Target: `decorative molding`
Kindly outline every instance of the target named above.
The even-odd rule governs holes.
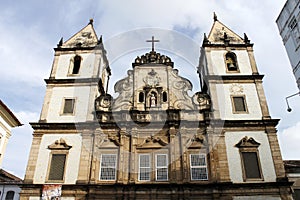
[[[169,143],[165,141],[159,137],[151,135],[140,144],[137,145],[137,148],[160,148],[167,145]]]
[[[147,86],[151,87],[155,87],[158,86],[161,80],[161,79],[157,74],[157,72],[156,72],[152,69],[148,74],[143,80],[146,85]]]
[[[172,60],[168,56],[162,55],[161,54],[154,51],[150,51],[152,52],[146,53],[147,54],[141,56],[137,56],[137,57],[132,65],[133,65],[133,67],[145,64],[163,64],[168,66],[172,66],[173,68],[173,64]]]
[[[255,147],[255,148],[259,147],[260,143],[256,141],[251,137],[247,138],[249,137],[246,136],[240,140],[235,146],[235,147],[242,148],[253,147],[251,148]]]
[[[103,148],[108,147],[106,148],[110,147],[113,148],[118,147],[123,145],[120,142],[120,137],[118,135],[112,134],[107,134],[109,135],[103,134],[105,135],[102,135],[98,141],[98,144],[96,146],[99,148]]]
[[[235,83],[231,85],[230,89],[230,93],[235,94],[243,94],[244,90],[243,86],[239,84]]]
[[[53,150],[68,150],[72,148],[72,146],[68,145],[64,139],[60,138],[61,139],[57,140],[52,144],[48,146],[48,149]]]
[[[203,147],[205,138],[203,137],[205,136],[198,134],[196,134],[192,137],[194,138],[190,138],[187,143],[186,146],[189,149],[198,149]]]

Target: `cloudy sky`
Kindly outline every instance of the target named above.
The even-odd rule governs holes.
[[[164,1],[154,0],[150,1],[140,0],[129,0],[125,1],[107,0],[94,1],[90,0],[79,0],[67,1],[55,0],[49,1],[31,0],[19,1],[2,1],[0,8],[0,72],[1,76],[0,83],[0,97],[22,122],[24,126],[13,129],[13,134],[9,142],[3,163],[3,168],[23,178],[27,163],[32,137],[32,130],[28,123],[38,121],[43,101],[45,90],[44,79],[49,77],[54,53],[53,49],[62,36],[66,40],[87,24],[90,18],[94,18],[94,26],[98,35],[103,35],[105,44],[125,32],[140,29],[151,28],[177,31],[191,38],[200,48],[204,32],[208,34],[213,23],[213,11],[217,13],[218,19],[240,35],[245,32],[254,44],[255,56],[260,73],[265,75],[264,86],[267,99],[272,117],[281,119],[278,129],[279,140],[284,159],[300,159],[300,151],[299,147],[300,137],[300,104],[298,95],[290,100],[290,104],[293,109],[291,113],[286,112],[285,97],[298,92],[287,56],[275,22],[286,0],[253,0],[249,1],[241,0],[229,0],[225,1],[211,0],[194,0],[184,1],[180,0]],[[119,66],[124,71],[131,67],[131,63],[118,66],[118,60],[114,60],[111,64],[114,81],[118,78]]]

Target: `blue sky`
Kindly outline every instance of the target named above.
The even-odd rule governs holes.
[[[255,56],[260,73],[265,75],[264,82],[264,88],[272,117],[281,119],[278,128],[278,134],[284,159],[300,159],[300,151],[298,147],[300,137],[297,132],[300,128],[300,104],[298,95],[290,100],[290,104],[293,109],[291,113],[286,112],[285,97],[297,92],[297,88],[286,53],[276,25],[275,21],[286,0],[253,0],[249,1],[239,0],[217,1],[196,0],[184,1],[179,0],[167,1],[159,1],[129,0],[125,2],[113,0],[104,0],[96,1],[86,0],[62,1],[58,0],[46,1],[34,0],[22,1],[2,1],[0,8],[0,72],[1,76],[0,83],[0,97],[22,122],[24,126],[13,129],[13,134],[9,142],[3,163],[3,168],[23,178],[27,163],[32,137],[32,130],[27,122],[37,122],[42,106],[45,90],[44,79],[49,77],[54,53],[53,49],[62,36],[66,40],[87,24],[90,18],[94,18],[94,26],[98,35],[102,35],[105,44],[124,32],[140,29],[151,28],[157,28],[165,30],[174,30],[191,37],[196,44],[201,45],[204,33],[208,34],[213,22],[213,11],[217,13],[218,19],[240,35],[245,32],[254,44]],[[130,61],[121,58],[111,63],[114,80],[122,77],[131,66],[131,61],[139,54],[129,53]]]

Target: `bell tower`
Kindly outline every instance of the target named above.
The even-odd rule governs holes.
[[[32,128],[34,129],[32,146],[30,153],[30,159],[28,163],[25,179],[26,183],[42,184],[51,182],[54,183],[75,184],[79,168],[80,156],[82,146],[82,142],[85,132],[81,129],[79,124],[92,124],[95,120],[95,113],[94,102],[96,97],[106,92],[110,74],[110,70],[102,40],[102,37],[98,38],[93,26],[92,18],[87,25],[65,42],[61,39],[56,47],[50,77],[45,80],[46,84],[46,92],[42,109],[39,121],[35,123],[31,123]],[[43,165],[38,163],[44,163]]]
[[[93,20],[91,19],[87,25],[65,42],[64,43],[62,38],[55,49],[54,59],[51,72],[49,79],[45,80],[47,84],[47,89],[40,120],[42,122],[81,122],[92,121],[94,118],[94,107],[93,102],[95,98],[100,93],[105,93],[107,88],[107,84],[110,74],[110,70],[103,45],[102,40],[102,36],[98,39],[93,26]]]
[[[208,134],[211,141],[215,139],[212,133],[219,129],[220,134],[215,148],[211,150],[211,158],[216,161],[211,163],[212,167],[218,170],[218,168],[228,168],[229,173],[229,177],[221,175],[225,173],[220,170],[221,180],[228,179],[234,183],[250,182],[255,180],[261,183],[270,182],[275,182],[285,177],[283,164],[280,152],[276,134],[276,126],[279,120],[271,118],[269,112],[262,84],[263,76],[258,71],[253,52],[253,46],[245,33],[243,38],[238,35],[217,19],[219,18],[214,14],[214,23],[208,36],[204,35],[198,72],[200,76],[202,91],[207,92],[211,98],[212,102],[211,124],[208,128]],[[240,145],[242,143],[247,143],[252,148],[245,148]],[[249,175],[249,169],[254,169],[254,174]],[[241,159],[241,163],[236,161]],[[224,157],[224,151],[227,153]]]

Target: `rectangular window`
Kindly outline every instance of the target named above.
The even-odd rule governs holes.
[[[101,155],[100,172],[100,180],[116,180],[116,173],[117,159],[117,155],[115,154],[103,154]]]
[[[208,179],[207,168],[206,159],[206,155],[204,154],[191,154],[190,157],[190,166],[191,180],[206,180]]]
[[[151,170],[150,155],[148,154],[140,154],[139,157],[139,180],[142,181],[150,181],[151,174]]]
[[[64,103],[63,114],[73,114],[74,110],[75,99],[64,99]]]
[[[233,102],[233,106],[234,112],[245,112],[247,111],[246,107],[245,98],[242,96],[238,96],[240,97],[232,97]]]
[[[156,180],[159,181],[164,181],[168,180],[168,161],[167,154],[157,154],[156,157]]]
[[[257,153],[258,152],[241,152],[243,162],[244,170],[244,174],[246,179],[260,179],[262,178],[261,175],[258,158]]]
[[[64,178],[64,171],[66,158],[66,154],[52,154],[52,155],[48,180],[63,180]]]

